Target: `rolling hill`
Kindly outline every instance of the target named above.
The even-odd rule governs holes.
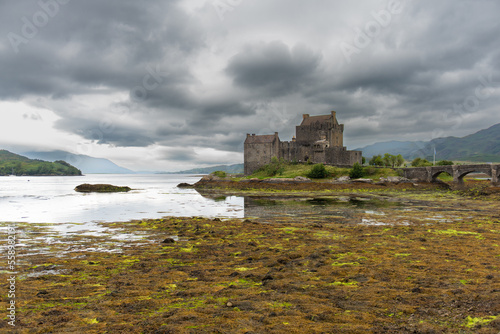
[[[446,160],[480,162],[500,162],[500,123],[465,137],[451,137],[437,138],[430,141],[400,142],[382,142],[357,149],[363,151],[363,156],[370,158],[374,155],[388,153],[396,155],[401,154],[406,159],[411,160],[418,157],[432,159],[435,147],[438,160]]]
[[[74,154],[63,151],[34,152],[26,152],[20,153],[32,159],[40,159],[50,161],[62,160],[67,161],[81,170],[84,174],[93,174],[97,173],[108,174],[132,174],[136,172],[119,166],[107,159],[90,157],[91,156]]]
[[[0,175],[4,176],[8,175],[25,176],[23,175],[34,176],[67,176],[82,175],[81,171],[68,163],[64,161],[60,160],[53,162],[44,161],[42,160],[32,159],[4,150],[0,150]]]

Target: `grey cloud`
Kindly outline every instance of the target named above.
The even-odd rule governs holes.
[[[169,161],[178,161],[187,162],[196,161],[198,157],[194,150],[190,149],[178,148],[180,149],[172,149],[164,150],[162,153],[162,159]]]
[[[236,84],[247,89],[255,89],[269,96],[280,96],[292,93],[311,80],[320,63],[321,56],[313,52],[303,45],[297,45],[291,49],[281,41],[277,41],[269,43],[263,43],[248,45],[239,53],[231,59],[226,69],[226,73],[231,76]]]
[[[154,139],[150,135],[145,129],[111,125],[112,126],[103,126],[103,122],[99,121],[76,117],[66,117],[56,122],[56,127],[59,129],[77,134],[88,140],[96,142],[99,144],[110,144],[115,146],[130,147],[145,147],[154,143]]]
[[[60,96],[79,94],[94,90],[97,87],[107,86],[119,90],[131,90],[147,73],[147,65],[170,67],[178,72],[171,78],[173,82],[186,81],[181,77],[189,77],[190,73],[183,63],[191,53],[203,46],[203,33],[177,5],[177,1],[151,1],[146,4],[135,1],[104,1],[91,0],[86,2],[73,1],[61,7],[57,15],[50,19],[47,25],[40,28],[38,34],[26,43],[20,45],[18,54],[14,53],[7,38],[2,40],[3,48],[0,48],[3,66],[6,70],[0,83],[0,97],[16,99],[29,94],[38,94]],[[41,9],[34,1],[30,6],[14,3],[10,4],[8,11],[16,13],[12,17],[0,24],[5,30],[21,34],[22,21],[20,17],[29,17]]]

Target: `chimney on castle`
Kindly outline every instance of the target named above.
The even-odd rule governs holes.
[[[336,112],[335,111],[331,111],[331,114],[333,118],[336,118]]]
[[[303,114],[303,119],[305,119],[309,117],[311,115],[307,114]]]

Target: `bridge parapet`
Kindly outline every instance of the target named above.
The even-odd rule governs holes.
[[[412,179],[416,179],[420,181],[431,182],[435,182],[437,178],[441,173],[445,172],[453,176],[453,181],[460,184],[464,182],[463,179],[466,175],[475,172],[481,172],[491,177],[492,183],[499,183],[500,174],[500,164],[471,164],[469,165],[456,165],[436,166],[424,167],[402,168],[406,178]]]

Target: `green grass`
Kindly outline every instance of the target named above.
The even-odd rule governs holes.
[[[268,176],[264,170],[260,170],[245,178],[256,178],[260,179],[277,178],[294,178],[298,176],[307,177],[314,165],[304,164],[283,164],[283,171],[281,175],[271,176],[273,177]],[[396,176],[398,175],[394,169],[390,168],[363,167],[365,174],[365,178],[377,180],[381,177]],[[351,169],[349,168],[342,168],[331,166],[325,166],[326,170],[330,174],[330,178],[337,178],[343,176],[349,176]],[[238,178],[236,180],[245,179],[243,178]]]

